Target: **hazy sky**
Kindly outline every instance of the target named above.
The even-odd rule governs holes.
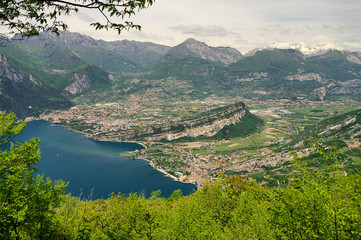
[[[244,53],[251,49],[275,42],[304,42],[308,44],[331,44],[351,50],[361,50],[361,0],[155,0],[154,5],[147,9],[139,12],[130,19],[136,23],[142,25],[142,31],[132,30],[128,32],[124,31],[120,36],[114,31],[96,31],[87,25],[94,19],[101,19],[101,16],[90,12],[81,12],[72,16],[67,21],[70,27],[70,31],[83,33],[97,39],[112,40],[119,40],[124,39],[142,41],[147,41],[174,46],[191,37],[204,42],[211,46],[227,46],[234,47]]]

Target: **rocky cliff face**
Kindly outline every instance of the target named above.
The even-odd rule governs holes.
[[[292,155],[287,151],[281,151],[283,152],[276,153],[261,157],[253,157],[232,165],[231,165],[225,169],[228,170],[240,172],[247,172],[251,173],[263,167],[273,167],[280,166],[285,163],[293,160],[294,159]],[[315,151],[308,148],[303,151],[296,151],[296,154],[300,157],[305,157],[310,155],[310,154],[315,152]]]
[[[321,136],[323,140],[338,139],[346,139],[361,138],[361,109],[359,109],[340,115],[334,116],[319,122],[312,126],[306,127],[303,132],[293,138],[295,139],[289,143],[288,146],[294,146],[299,147],[304,144],[304,139],[313,139],[317,135]]]
[[[345,118],[339,121],[333,123],[326,127],[319,127],[320,130],[319,130],[318,134],[329,138],[343,137],[348,138],[356,138],[361,136],[361,110],[357,110],[359,111],[355,111],[351,114]]]
[[[4,54],[0,52],[0,111],[11,111],[16,113],[17,117],[22,118],[31,115],[36,115],[44,109],[62,108],[71,106],[71,103],[53,89],[50,88],[41,81],[30,74],[27,74],[18,69],[12,60]]]
[[[145,140],[150,141],[158,141],[163,139],[168,140],[173,140],[185,137],[213,136],[226,126],[228,125],[235,124],[241,120],[246,113],[246,109],[244,103],[237,103],[232,105],[214,110],[207,114],[199,117],[188,120],[184,120],[179,122],[172,122],[167,124],[144,127],[144,128],[133,130],[126,130],[115,132],[111,132],[98,134],[90,137],[96,140],[119,141]]]
[[[68,86],[65,89],[64,87],[63,94],[65,96],[69,96],[78,94],[83,92],[87,90],[91,87],[91,82],[88,76],[86,75],[79,74],[75,73],[72,77],[72,79],[70,79],[74,82]]]
[[[13,84],[22,82],[25,76],[20,72],[14,69],[11,63],[5,55],[0,52],[0,78],[8,78]]]

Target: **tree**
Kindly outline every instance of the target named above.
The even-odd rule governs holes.
[[[119,34],[122,30],[134,28],[140,30],[141,26],[133,23],[124,19],[135,14],[135,11],[147,8],[153,4],[154,0],[68,0],[2,0],[0,3],[0,24],[7,27],[12,31],[8,34],[20,33],[24,37],[38,35],[42,31],[51,31],[58,34],[59,30],[66,30],[68,26],[58,18],[62,15],[68,15],[73,12],[77,13],[81,9],[87,9],[100,12],[104,16],[105,22],[94,22],[90,24],[95,27],[96,30],[101,29],[110,29],[117,30]],[[118,22],[114,22],[112,17],[116,17],[118,21],[120,17],[122,21]]]
[[[52,220],[55,213],[55,208],[58,207],[65,192],[66,185],[61,180],[54,183],[49,179],[44,180],[42,176],[33,177],[35,170],[34,165],[40,160],[39,139],[32,139],[28,142],[20,143],[13,143],[13,138],[20,133],[25,125],[24,122],[15,123],[15,113],[6,114],[6,112],[0,114],[0,239],[19,239],[22,237],[30,237],[33,239],[52,239]]]

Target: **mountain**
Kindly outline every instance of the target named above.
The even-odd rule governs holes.
[[[172,48],[166,53],[165,57],[166,59],[173,58],[178,58],[197,57],[208,60],[217,62],[221,62],[225,64],[229,64],[237,61],[243,58],[242,54],[237,50],[233,48],[221,47],[209,47],[206,43],[198,41],[191,38],[178,45]]]
[[[11,42],[0,48],[1,59],[0,60],[1,102],[1,110],[14,111],[20,117],[38,114],[51,109],[67,108],[71,106],[71,97],[93,90],[103,89],[110,86],[110,80],[107,73],[98,67],[86,63],[70,50],[63,46],[58,46],[51,44],[46,44],[42,47],[24,48],[21,43]]]
[[[128,82],[132,84],[127,89],[131,88],[133,93],[153,89],[159,93],[166,94],[170,97],[178,97],[186,95],[192,98],[201,98],[211,95],[231,97],[236,96],[261,100],[285,98],[295,100],[299,99],[320,100],[332,100],[346,98],[361,99],[361,54],[357,52],[331,50],[321,55],[306,57],[300,50],[286,49],[260,50],[254,56],[244,57],[237,61],[227,65],[219,61],[210,60],[207,54],[210,47],[193,39],[189,39],[169,50],[165,56],[137,76],[137,85],[130,78]]]
[[[260,98],[264,99],[275,98],[294,98],[301,97],[314,100],[334,99],[343,96],[355,96],[360,92],[361,86],[361,65],[354,62],[359,58],[351,54],[336,50],[329,51],[322,55],[306,58],[300,51],[291,49],[260,50],[253,56],[247,57],[226,67],[221,82],[226,83],[233,88],[233,92],[244,95],[249,98]],[[353,58],[353,62],[349,61],[351,55]],[[219,75],[216,79],[220,79]]]
[[[315,44],[309,45],[303,42],[287,43],[277,42],[279,43],[271,43],[264,47],[254,49],[245,54],[245,56],[252,56],[258,51],[264,50],[285,49],[292,49],[297,50],[301,52],[306,56],[314,56],[321,55],[325,53],[330,50],[336,50],[343,51],[344,49],[335,45],[329,44]]]
[[[168,97],[182,98],[185,96],[193,98],[201,98],[208,93],[210,89],[217,87],[209,77],[222,72],[225,66],[231,63],[243,58],[242,54],[236,49],[223,47],[211,47],[204,43],[193,39],[187,39],[186,41],[172,48],[158,61],[154,64],[148,67],[145,72],[141,73],[138,77],[140,80],[136,86],[132,85],[133,92],[142,91],[147,88],[159,89],[156,91],[168,94]]]
[[[93,65],[81,65],[65,75],[69,82],[64,86],[63,86],[57,90],[62,90],[62,95],[69,97],[81,94],[86,92],[90,90],[95,90],[95,91],[110,87],[111,82],[108,76],[108,73],[101,69]]]
[[[171,98],[177,100],[201,99],[211,95],[229,97],[240,96],[246,98],[263,100],[285,98],[293,100],[302,99],[318,100],[361,99],[361,53],[342,50],[329,50],[323,54],[313,55],[306,55],[298,49],[268,49],[255,51],[254,55],[245,57],[236,49],[223,47],[213,47],[194,39],[189,39],[173,47],[155,44],[124,40],[109,42],[94,39],[77,33],[61,32],[59,37],[52,33],[43,33],[38,37],[32,37],[27,40],[14,41],[5,45],[0,51],[3,55],[2,60],[12,64],[4,68],[2,78],[8,82],[10,78],[5,76],[5,72],[13,73],[28,82],[29,90],[38,89],[41,84],[43,95],[54,96],[51,103],[44,100],[38,111],[57,106],[67,106],[74,97],[82,96],[91,103],[100,98],[104,101],[115,101],[133,94],[151,93],[161,98]],[[17,113],[25,115],[35,112],[19,106],[16,99],[21,95],[13,93],[11,87],[2,88],[4,106],[17,105]],[[305,48],[302,44],[282,47]],[[31,78],[38,83],[37,87],[32,83]],[[63,104],[56,105],[58,100]],[[9,94],[13,97],[4,97]],[[68,101],[67,105],[62,103]]]
[[[59,36],[50,32],[41,33],[38,37],[32,37],[22,42],[23,45],[32,48],[35,46],[38,48],[45,48],[48,44],[63,48],[68,48],[71,52],[79,57],[83,61],[101,67],[105,70],[110,72],[133,71],[138,71],[155,62],[168,51],[170,47],[162,45],[146,42],[129,41],[127,40],[107,42],[102,40],[97,40],[82,34],[65,31],[66,32],[60,32]]]
[[[18,70],[12,60],[0,52],[0,111],[12,111],[16,113],[19,118],[31,115],[36,115],[44,111],[55,109],[68,108],[72,105],[71,102],[54,89],[48,86],[31,74],[26,74]]]
[[[361,52],[357,52],[343,51],[343,53],[347,58],[348,61],[358,64],[361,64]]]

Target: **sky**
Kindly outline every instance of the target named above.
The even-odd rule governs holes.
[[[361,0],[155,0],[154,5],[138,13],[130,19],[143,27],[141,31],[134,30],[122,32],[120,36],[114,31],[96,30],[88,24],[93,21],[102,20],[102,16],[95,12],[81,11],[64,19],[68,23],[70,31],[85,34],[97,39],[102,39],[108,41],[120,40],[124,39],[156,43],[171,46],[177,45],[189,38],[194,38],[215,47],[220,46],[233,47],[244,53],[255,48],[278,42],[287,43],[303,42],[309,45],[316,44],[330,44],[353,51],[361,51]]]

